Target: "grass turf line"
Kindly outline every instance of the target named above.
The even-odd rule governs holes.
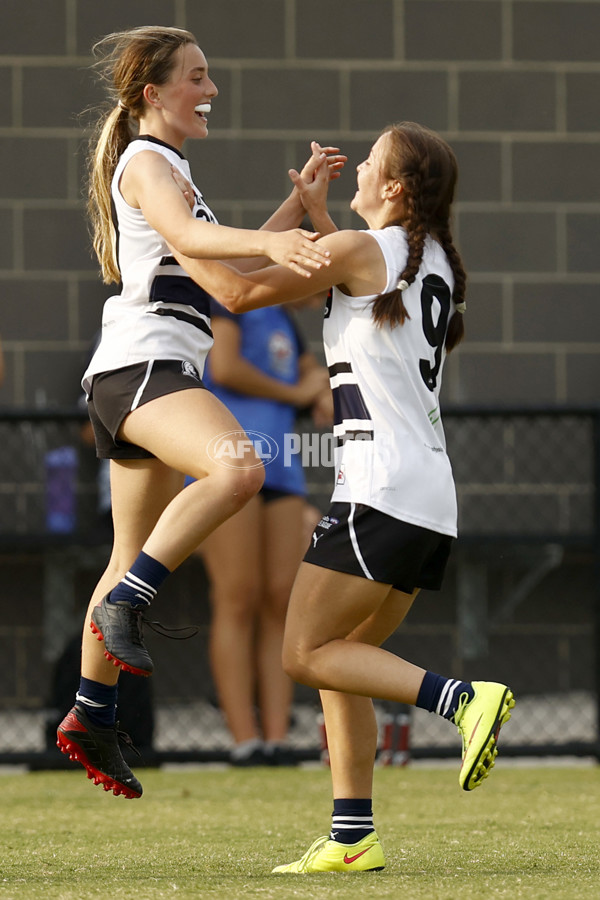
[[[600,879],[600,770],[595,768],[500,769],[501,763],[488,782],[471,794],[460,791],[454,769],[384,769],[376,771],[375,821],[386,852],[387,868],[379,873],[271,876],[272,866],[298,858],[316,836],[327,832],[331,810],[329,775],[326,770],[208,770],[178,771],[142,770],[143,799],[127,801],[93,787],[80,772],[9,774],[0,777],[0,900],[80,900],[103,897],[151,900],[162,898],[267,898],[311,900],[400,897],[407,900],[479,900],[498,896],[531,900],[577,900],[596,896]]]

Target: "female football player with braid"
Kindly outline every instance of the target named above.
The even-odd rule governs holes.
[[[291,174],[332,261],[327,271],[314,274],[310,290],[331,288],[325,312],[324,343],[335,401],[336,482],[329,511],[318,523],[294,584],[287,617],[283,656],[285,670],[295,679],[320,690],[325,718],[333,784],[334,811],[330,835],[317,839],[299,861],[276,867],[275,873],[373,870],[385,867],[383,849],[374,829],[371,798],[377,734],[372,698],[413,705],[441,715],[458,727],[463,746],[459,785],[468,792],[482,783],[495,763],[498,733],[515,703],[511,689],[495,682],[464,682],[426,671],[379,646],[400,626],[421,588],[439,590],[457,526],[456,494],[439,411],[439,395],[445,355],[462,340],[466,275],[451,236],[450,217],[457,174],[455,154],[440,136],[414,123],[404,122],[385,129],[358,170],[358,188],[351,205],[369,227],[363,231],[336,231],[326,211],[326,166],[306,188]],[[187,271],[229,309],[236,312],[301,298],[308,290],[302,279],[279,266],[245,275],[225,265],[178,258]]]

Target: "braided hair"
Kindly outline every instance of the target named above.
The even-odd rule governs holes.
[[[460,312],[464,312],[466,276],[460,255],[453,242],[450,225],[450,217],[458,171],[455,155],[447,143],[436,133],[414,122],[402,122],[385,128],[382,134],[390,135],[386,150],[383,175],[387,178],[397,180],[402,183],[403,213],[400,221],[392,221],[387,225],[402,225],[407,232],[408,258],[396,288],[378,296],[373,305],[373,318],[377,324],[389,323],[392,327],[403,324],[408,316],[402,297],[402,290],[414,282],[422,260],[425,241],[428,234],[433,234],[440,243],[447,257],[454,276],[453,299]],[[449,353],[464,337],[463,316],[454,314],[450,319],[445,344]]]

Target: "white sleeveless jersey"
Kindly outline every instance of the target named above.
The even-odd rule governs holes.
[[[442,372],[445,356],[444,341],[450,316],[457,313],[451,298],[454,282],[452,271],[442,247],[428,236],[418,276],[402,297],[410,318],[397,327],[377,326],[372,317],[372,303],[376,296],[350,297],[333,287],[325,312],[324,342],[334,401],[334,429],[336,484],[331,501],[361,503],[409,523],[452,536],[457,534],[457,508],[455,487],[440,416],[439,399]],[[368,232],[379,244],[387,265],[386,292],[395,288],[406,263],[408,251],[405,229],[395,226]]]
[[[117,253],[122,282],[120,294],[109,298],[104,305],[100,343],[83,377],[83,388],[88,392],[94,374],[153,359],[180,359],[193,363],[202,375],[206,356],[213,342],[210,320],[210,296],[190,278],[174,259],[163,237],[148,224],[141,211],[128,205],[120,192],[119,181],[126,165],[136,153],[149,150],[160,153],[191,182],[189,163],[175,148],[150,136],[140,136],[129,144],[119,160],[112,180],[112,197],[118,225],[118,240]],[[195,202],[193,215],[216,224],[216,219],[194,185]]]

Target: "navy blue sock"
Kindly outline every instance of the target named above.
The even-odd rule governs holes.
[[[108,600],[113,603],[129,603],[133,608],[149,606],[159,588],[170,572],[163,564],[141,551],[134,563],[118,585],[109,593]]]
[[[470,701],[474,695],[474,689],[470,683],[446,678],[429,671],[426,671],[416,702],[416,706],[438,714],[450,720],[454,715],[459,705],[461,696],[466,693]]]
[[[118,688],[118,683],[111,685],[106,685],[81,676],[79,692],[76,695],[76,701],[84,706],[85,710],[93,724],[104,727],[109,727],[115,724],[116,718],[116,708]]]
[[[332,824],[330,839],[343,844],[355,844],[374,831],[372,804],[372,798],[366,799],[334,799],[334,808],[332,816]]]

